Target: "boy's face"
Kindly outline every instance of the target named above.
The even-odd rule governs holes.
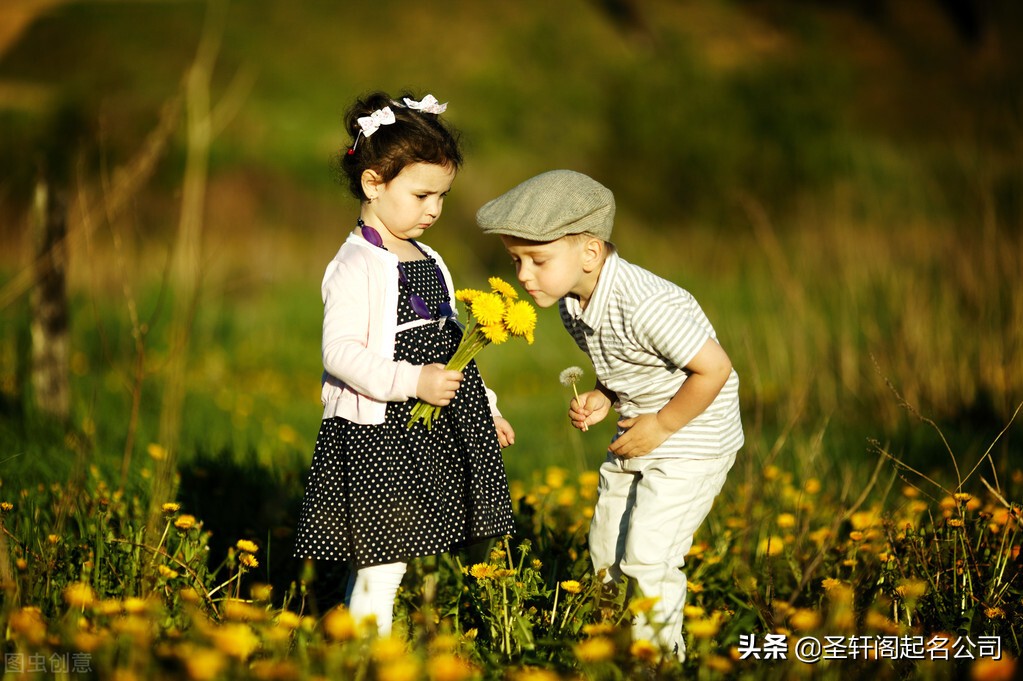
[[[551,242],[534,242],[515,237],[502,235],[502,240],[516,267],[518,281],[531,296],[540,308],[552,307],[560,298],[573,293],[586,305],[595,285],[602,253],[602,243],[595,238],[563,237]]]

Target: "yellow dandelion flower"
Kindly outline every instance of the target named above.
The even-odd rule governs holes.
[[[150,443],[147,447],[147,453],[154,461],[161,461],[166,459],[168,453],[165,447],[156,443]]]
[[[371,645],[371,656],[378,662],[383,662],[395,660],[405,656],[406,650],[404,642],[400,638],[389,636],[384,636],[374,640]]]
[[[174,526],[180,530],[188,530],[195,526],[197,521],[194,516],[187,514],[183,514],[174,521]]]
[[[251,553],[255,554],[258,550],[258,546],[253,542],[249,540],[243,539],[239,539],[236,544],[236,548],[240,551]]]
[[[210,631],[210,636],[216,648],[225,654],[240,660],[245,660],[249,658],[259,645],[259,638],[248,624],[242,623],[229,623],[215,628]]]
[[[634,615],[637,614],[649,612],[658,601],[659,597],[644,597],[642,598],[634,598],[629,604],[629,609]]]
[[[719,655],[712,654],[703,659],[703,664],[710,670],[723,674],[729,674],[733,669],[733,664],[730,659]]]
[[[168,515],[172,515],[176,513],[180,510],[181,506],[179,503],[173,502],[169,502],[162,504],[161,509],[163,513]]]
[[[960,492],[953,495],[955,501],[963,503],[968,502],[973,499],[973,494]]]
[[[950,518],[946,521],[949,527],[963,527],[964,524],[962,519],[958,518]]]
[[[568,473],[567,469],[556,466],[550,466],[545,470],[544,477],[545,482],[550,488],[557,489],[562,488],[567,479]]]
[[[772,464],[765,467],[762,472],[762,477],[766,480],[771,481],[777,479],[781,474],[781,470],[777,466]]]
[[[469,574],[475,578],[480,580],[494,577],[494,568],[490,564],[484,563],[478,563],[473,565],[469,569]]]
[[[301,617],[297,614],[291,611],[281,611],[277,618],[277,625],[288,630],[294,630],[298,628],[301,623]]]
[[[341,605],[329,611],[323,619],[323,628],[325,633],[332,639],[338,641],[345,641],[353,639],[357,634],[357,626],[353,617],[347,609]]]
[[[16,559],[15,564],[19,571],[24,571],[28,568],[28,563],[26,559],[20,557]]]
[[[222,608],[222,614],[225,620],[229,620],[247,622],[257,622],[266,619],[267,613],[266,611],[245,601],[231,598],[224,601]]]
[[[189,678],[193,681],[213,681],[220,678],[226,664],[226,660],[220,652],[210,649],[190,646],[179,653]]]
[[[427,663],[427,673],[431,681],[464,681],[472,677],[475,672],[472,666],[465,660],[451,653],[444,653],[430,658]]]
[[[683,608],[684,617],[688,619],[695,619],[702,618],[707,614],[703,607],[696,605],[685,605]]]
[[[865,535],[862,531],[856,530],[852,530],[849,535],[850,539],[855,542],[859,542],[863,540]]]
[[[258,560],[251,554],[247,553],[241,553],[238,559],[239,563],[244,567],[251,569],[257,568],[259,564]]]
[[[1004,610],[999,607],[991,607],[985,609],[985,616],[990,619],[1004,619],[1006,615]]]
[[[758,554],[772,557],[780,555],[784,548],[784,540],[780,537],[776,535],[771,535],[763,539],[759,542],[757,550]]]
[[[833,578],[824,578],[821,583],[822,588],[827,592],[830,592],[835,589],[843,586],[843,584],[840,580]]]
[[[514,336],[523,337],[534,330],[537,322],[537,315],[535,309],[527,301],[517,301],[508,304],[504,317],[504,322],[509,332]]]
[[[158,571],[161,576],[166,579],[172,579],[178,577],[179,573],[171,568],[162,564],[158,566]]]
[[[594,636],[609,635],[615,632],[615,626],[606,622],[594,623],[584,625],[582,632],[588,636]]]
[[[14,505],[10,502],[5,501],[0,503],[0,512],[7,513],[14,509]]]
[[[711,617],[691,620],[686,623],[686,628],[690,635],[696,638],[703,638],[708,639],[714,637],[718,632],[720,628],[720,617],[718,613],[714,613]]]
[[[653,643],[646,639],[640,639],[632,642],[629,653],[632,657],[645,662],[651,663],[656,662],[659,657],[660,653],[659,649]]]
[[[60,537],[56,534],[48,534],[47,539],[48,543],[55,545],[60,542]]]
[[[89,584],[81,582],[77,582],[69,585],[64,591],[64,599],[71,608],[85,608],[91,606],[95,601],[95,593]]]
[[[471,303],[471,313],[478,321],[481,326],[498,325],[502,323],[505,313],[506,306],[504,301],[499,295],[492,293],[481,293],[475,297]]]
[[[811,631],[819,626],[821,619],[818,613],[809,609],[801,608],[795,610],[789,617],[789,624],[794,630],[801,631]]]
[[[40,610],[35,607],[27,606],[11,614],[8,621],[8,625],[11,631],[23,637],[31,644],[38,646],[46,639],[47,627]]]
[[[574,650],[577,658],[584,663],[592,663],[601,662],[613,658],[615,651],[615,647],[613,641],[605,637],[601,636],[582,641],[574,646]]]
[[[269,602],[271,600],[273,593],[273,589],[272,585],[263,583],[254,583],[250,589],[250,594],[253,600],[258,602],[265,603]]]
[[[796,523],[796,517],[791,513],[780,513],[776,520],[776,525],[782,529],[789,529],[795,527]]]
[[[380,681],[416,681],[421,678],[420,662],[414,657],[410,656],[405,656],[400,659],[391,661],[384,664],[378,668],[376,678]]]
[[[566,580],[561,582],[560,583],[561,589],[568,593],[575,594],[580,593],[582,587],[579,581],[573,580]]]
[[[506,328],[500,323],[483,325],[480,328],[483,335],[488,341],[496,345],[498,345],[508,340],[509,334]]]
[[[505,297],[506,298],[514,300],[518,298],[518,294],[514,287],[499,277],[489,277],[488,282],[494,292]]]
[[[460,289],[455,291],[455,297],[456,301],[462,302],[470,305],[475,298],[484,292],[474,289]]]
[[[806,493],[810,495],[815,495],[819,493],[821,489],[821,483],[819,479],[815,478],[810,478],[805,481],[803,488]]]
[[[688,581],[687,587],[688,593],[693,594],[698,594],[703,591],[703,587],[702,583],[693,581]]]
[[[143,614],[147,611],[148,607],[147,603],[144,599],[136,597],[129,597],[123,601],[122,606],[125,613],[132,615],[138,615]],[[182,595],[184,596],[186,590],[182,590]]]

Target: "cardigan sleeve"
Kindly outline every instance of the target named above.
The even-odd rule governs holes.
[[[325,371],[357,392],[379,401],[402,401],[415,397],[421,368],[404,361],[395,361],[374,348],[373,338],[381,333],[379,319],[374,320],[373,314],[381,315],[383,296],[381,282],[375,280],[379,275],[363,259],[334,259],[325,275],[322,286],[324,313],[322,341],[322,358]]]

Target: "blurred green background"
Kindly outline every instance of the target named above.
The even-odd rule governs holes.
[[[742,469],[748,478],[772,461],[841,485],[870,470],[878,455],[872,441],[919,467],[953,475],[945,445],[916,413],[939,425],[964,473],[976,464],[1023,399],[1023,12],[1018,3],[957,0],[738,1],[592,0],[493,2],[234,2],[4,0],[0,14],[0,476],[6,490],[70,475],[87,463],[117,472],[128,458],[132,484],[145,483],[158,448],[161,405],[182,353],[170,337],[175,299],[173,253],[180,230],[189,129],[181,95],[205,25],[216,41],[209,97],[218,117],[209,151],[194,316],[183,361],[185,394],[179,438],[183,491],[218,489],[248,476],[244,493],[289,505],[300,490],[319,422],[319,283],[323,268],[352,226],[359,208],[330,174],[330,156],[347,143],[340,121],[349,102],[366,91],[411,89],[450,102],[447,117],[464,135],[468,160],[428,241],[445,255],[460,287],[482,287],[490,274],[515,279],[498,241],[480,236],[472,219],[480,204],[533,174],[558,167],[585,171],[614,190],[619,208],[614,237],[624,257],[679,283],[701,300],[739,372],[748,440]],[[601,460],[612,423],[577,434],[564,417],[570,393],[557,382],[560,370],[572,364],[593,372],[549,309],[541,314],[536,343],[487,348],[479,364],[519,436],[505,456],[510,476],[527,480],[548,464],[583,471]],[[40,176],[67,198],[72,392],[67,428],[33,407],[28,367],[32,196]],[[998,468],[1020,454],[1018,424],[992,450]],[[192,500],[198,506],[224,502],[222,491]],[[137,316],[146,331],[141,353],[131,322]]]

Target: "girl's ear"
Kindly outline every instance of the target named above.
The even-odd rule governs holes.
[[[361,176],[361,184],[363,192],[367,199],[371,201],[377,197],[378,189],[383,182],[381,176],[375,170],[369,169],[365,169]]]

